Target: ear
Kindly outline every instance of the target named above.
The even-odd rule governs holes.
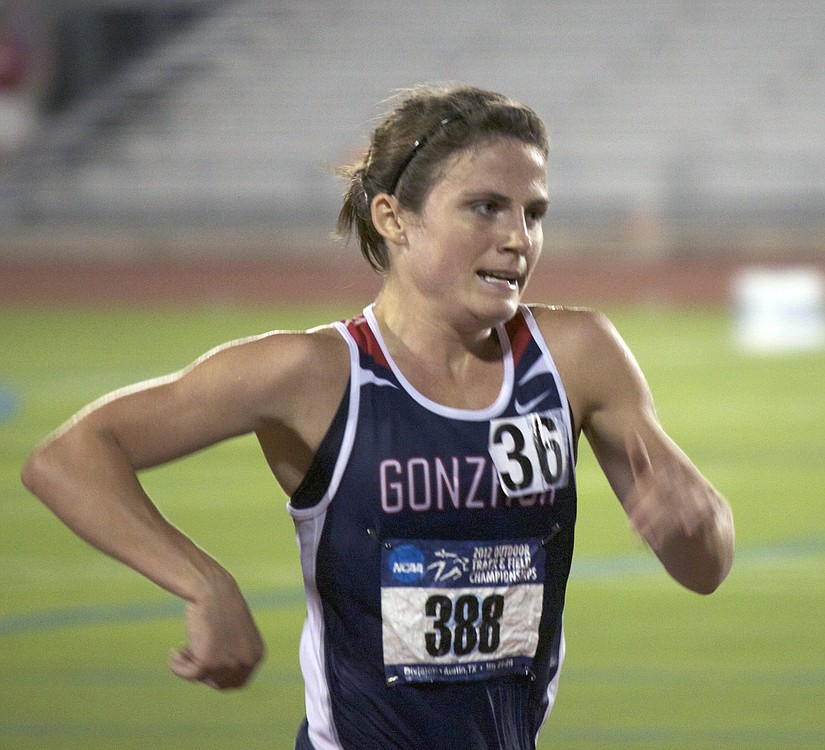
[[[406,222],[399,202],[396,197],[386,193],[378,193],[371,202],[371,216],[374,227],[386,240],[396,245],[404,245],[407,241],[405,232]]]

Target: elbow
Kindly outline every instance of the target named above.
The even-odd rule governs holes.
[[[31,452],[21,469],[20,478],[23,485],[33,494],[45,502],[55,489],[63,484],[72,467],[78,465],[84,455],[89,455],[89,431],[83,429],[76,418],[51,434]]]
[[[700,591],[699,593],[708,594],[713,593],[727,577],[732,567],[735,553],[735,529],[732,511],[729,505],[726,501],[721,504],[719,512],[716,517],[715,530],[715,536],[716,542],[715,547],[716,555],[715,576],[713,576],[706,591]]]
[[[692,585],[688,585],[688,588],[695,593],[703,596],[707,596],[714,593],[721,585],[727,575],[727,571],[719,573],[691,582]]]
[[[732,567],[733,563],[735,544],[735,535],[731,517],[729,511],[722,522],[716,524],[715,534],[711,535],[712,541],[706,540],[699,550],[694,550],[691,564],[685,565],[678,573],[671,571],[675,578],[687,588],[700,595],[710,595],[718,589],[727,577]]]
[[[726,578],[730,570],[732,561],[724,560],[716,560],[699,565],[693,565],[676,567],[665,565],[672,578],[692,592],[704,596],[714,593],[721,585]]]
[[[64,480],[70,460],[72,447],[71,442],[71,435],[64,433],[52,435],[29,455],[21,470],[20,477],[22,484],[33,494],[48,505],[51,497]]]
[[[49,455],[48,447],[41,446],[30,455],[23,466],[20,475],[21,483],[34,495],[42,498],[49,483],[49,478],[54,472],[53,463]]]
[[[707,595],[714,593],[726,579],[733,565],[734,549],[734,538],[731,536],[729,543],[725,545],[720,555],[716,566],[713,575],[709,576],[704,586],[699,588],[696,593]]]
[[[29,491],[36,495],[38,494],[38,488],[40,484],[43,473],[43,468],[42,449],[36,449],[28,458],[22,468],[20,475],[21,482]]]

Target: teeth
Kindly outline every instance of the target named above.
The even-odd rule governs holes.
[[[518,285],[515,279],[499,276],[489,273],[482,273],[478,274],[483,280],[489,283],[500,283],[504,282],[507,283],[511,290],[516,290]]]

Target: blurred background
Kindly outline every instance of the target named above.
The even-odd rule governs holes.
[[[0,5],[0,258],[67,255],[123,257],[231,252],[234,256],[311,251],[327,245],[341,190],[329,170],[362,149],[382,101],[398,88],[426,81],[460,81],[500,90],[533,106],[547,120],[553,141],[550,176],[555,208],[547,227],[548,245],[557,256],[605,255],[642,259],[821,259],[825,205],[825,5],[817,0],[692,0],[605,0],[508,3],[490,2],[351,3],[244,0],[5,0]]]

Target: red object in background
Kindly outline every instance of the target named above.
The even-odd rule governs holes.
[[[12,92],[17,90],[22,86],[25,75],[25,64],[23,48],[13,33],[6,31],[0,31],[0,93]]]

